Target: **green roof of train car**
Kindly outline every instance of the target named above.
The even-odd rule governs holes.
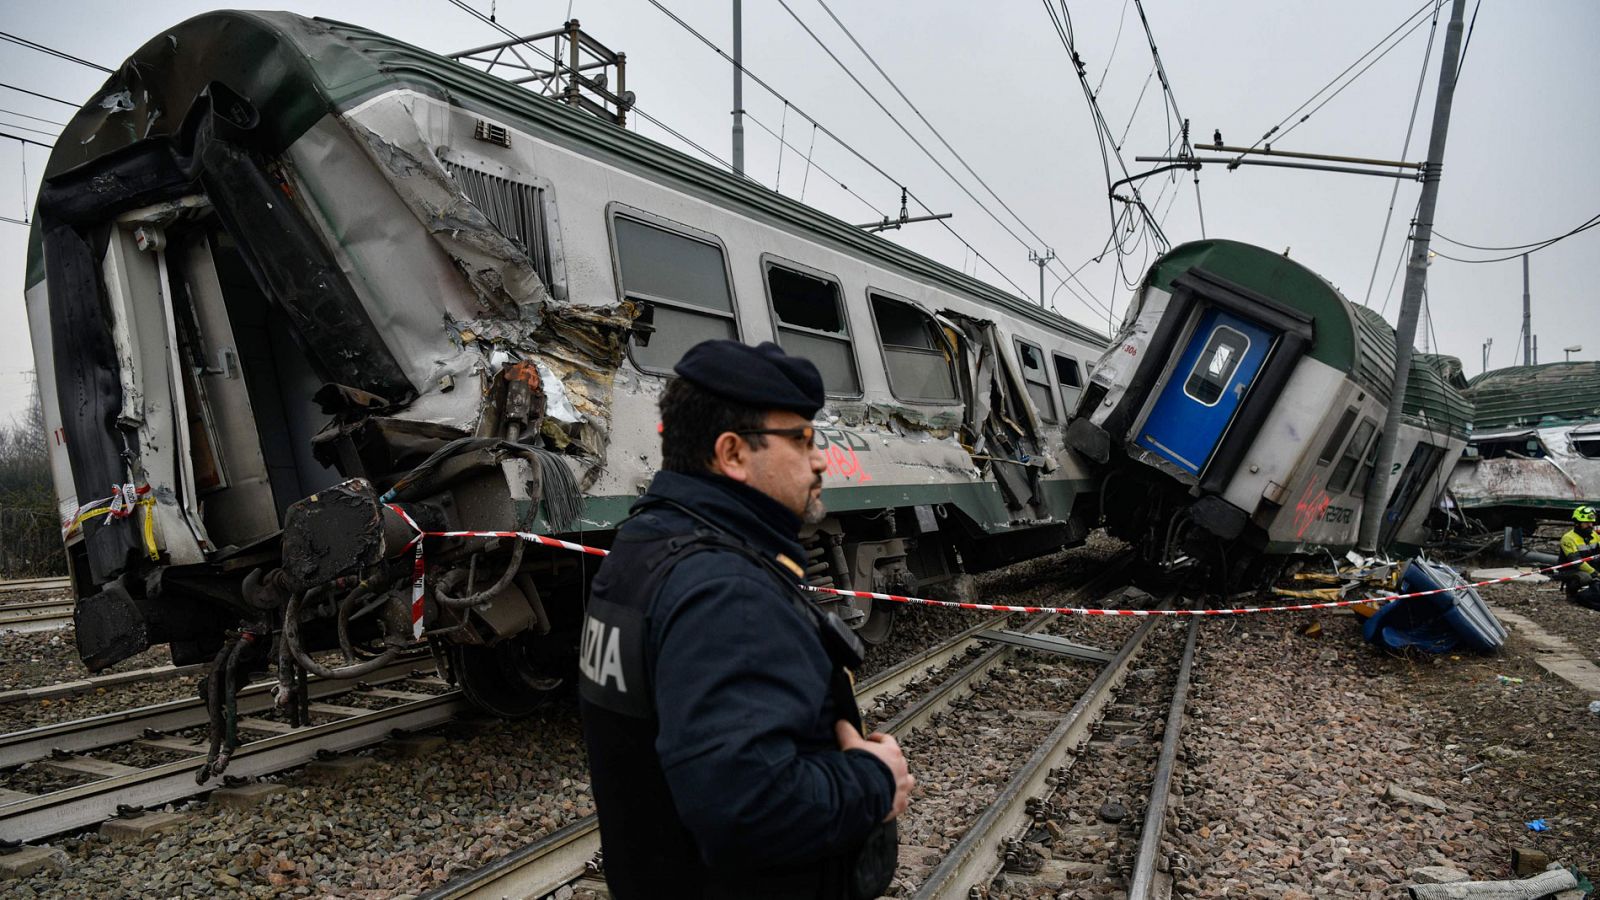
[[[1466,393],[1475,407],[1474,428],[1479,431],[1518,426],[1534,426],[1600,419],[1600,361],[1579,361],[1503,368],[1480,374],[1469,382]]]
[[[1168,291],[1174,279],[1192,267],[1201,269],[1308,314],[1314,318],[1314,342],[1307,355],[1347,373],[1364,389],[1386,404],[1391,393],[1394,365],[1394,330],[1376,311],[1351,303],[1323,277],[1282,254],[1241,242],[1217,239],[1186,243],[1174,248],[1153,266],[1147,282]],[[1443,363],[1419,354],[1413,360],[1404,413],[1420,424],[1448,427],[1453,433],[1463,434],[1472,408],[1443,372]]]
[[[254,104],[261,117],[259,150],[278,153],[327,113],[352,108],[370,96],[405,87],[490,116],[625,169],[775,225],[795,229],[843,251],[870,258],[920,280],[935,283],[1103,347],[1108,340],[1099,333],[769,189],[471,67],[359,26],[279,12],[220,11],[199,15],[158,34],[126,62],[65,128],[48,163],[47,178],[147,137],[169,134],[179,127],[190,103],[208,83],[219,80]],[[129,89],[133,110],[113,111],[98,101]],[[35,254],[30,253],[29,286],[44,276]]]

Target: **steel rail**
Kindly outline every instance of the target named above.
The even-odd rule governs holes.
[[[121,805],[149,807],[181,799],[220,787],[216,779],[205,785],[195,783],[195,775],[207,760],[203,754],[166,764],[0,805],[0,840],[29,841],[80,828],[114,817]],[[386,740],[394,730],[417,730],[445,723],[469,707],[459,690],[242,744],[235,752],[227,774],[244,777],[269,774],[309,762],[321,752],[346,752]]]
[[[126,671],[27,688],[0,691],[0,706],[12,704],[86,693],[100,689],[150,681],[156,681],[204,672],[208,665],[202,663],[178,667],[167,665]]]
[[[543,897],[584,876],[588,863],[601,850],[597,817],[591,814],[477,869],[462,874],[422,896],[418,900],[501,900],[506,897]],[[982,631],[998,626],[1008,616],[1002,615],[974,625],[857,685],[857,706],[870,706],[877,698],[898,692],[931,671],[943,667],[966,651]],[[907,732],[947,705],[955,692],[951,685],[965,685],[1009,656],[1015,648],[1005,645],[993,647],[880,729],[893,735]],[[1106,591],[1108,583],[1118,580],[1134,556],[1123,553],[1072,592],[1074,596]],[[1049,621],[1049,615],[1040,615],[1018,630],[1030,631]]]
[[[0,631],[29,632],[58,629],[72,623],[74,600],[51,600],[41,602],[12,604],[0,606]]]
[[[1155,770],[1150,786],[1139,846],[1132,870],[1127,900],[1151,900],[1155,895],[1155,877],[1165,823],[1173,770],[1183,723],[1197,638],[1198,620],[1191,620],[1185,646],[1174,685],[1173,694]]]
[[[972,889],[988,883],[996,868],[1000,848],[1005,837],[1021,830],[1028,818],[1024,807],[1027,798],[1044,794],[1047,776],[1090,737],[1093,724],[1129,672],[1129,664],[1158,620],[1146,617],[1053,730],[1012,777],[1005,788],[951,850],[914,896],[922,900],[965,900]]]
[[[165,732],[207,725],[210,719],[204,703],[198,696],[80,719],[40,726],[0,736],[0,769],[51,756],[54,751],[71,752],[89,750],[139,739],[148,731]],[[358,679],[309,679],[307,691],[310,698],[319,698],[353,690],[359,683],[378,684],[400,681],[410,677],[420,659],[412,659],[394,663]],[[275,681],[262,681],[245,687],[238,693],[237,712],[241,717],[270,709],[274,704]]]
[[[70,579],[65,577],[48,577],[43,578],[19,579],[0,581],[0,594],[14,592],[41,590],[58,590],[70,587],[71,583]]]

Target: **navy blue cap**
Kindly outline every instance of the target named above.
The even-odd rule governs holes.
[[[762,410],[774,409],[791,411],[813,418],[825,401],[824,385],[818,369],[809,359],[786,354],[776,343],[764,342],[755,348],[733,340],[716,339],[700,342],[688,350],[674,368],[676,373],[706,391],[720,397]]]

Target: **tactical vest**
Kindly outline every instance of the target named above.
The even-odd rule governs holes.
[[[732,550],[768,570],[780,585],[779,591],[815,625],[833,663],[832,690],[838,715],[861,727],[848,669],[860,662],[861,643],[838,618],[804,597],[777,562],[712,527],[700,516],[672,501],[663,501],[703,523],[695,532],[685,535],[632,537],[624,528],[592,587],[580,644],[579,683],[595,803],[610,813],[600,821],[608,887],[618,900],[640,897],[747,897],[800,898],[857,896],[856,854],[780,871],[738,874],[725,885],[701,863],[698,848],[678,815],[654,746],[658,731],[654,678],[655,662],[650,645],[647,613],[673,566],[697,552]],[[892,876],[896,835],[891,822],[869,838],[881,869],[886,864]]]

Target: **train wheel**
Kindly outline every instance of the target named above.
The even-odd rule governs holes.
[[[531,715],[547,702],[553,691],[560,687],[564,680],[550,674],[529,649],[525,640],[511,639],[492,646],[451,646],[451,660],[460,688],[473,705],[495,716],[513,719]]]
[[[871,645],[879,644],[887,640],[892,632],[898,604],[873,599],[867,613],[867,620],[855,630],[859,638],[865,643]]]

